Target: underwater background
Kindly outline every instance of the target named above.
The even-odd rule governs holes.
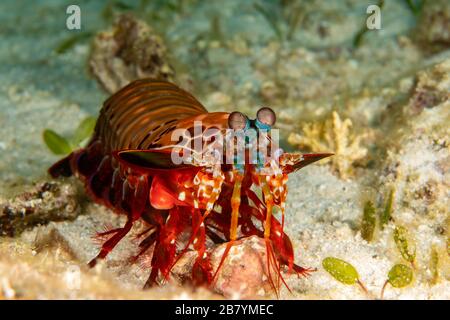
[[[215,292],[172,284],[146,291],[140,290],[149,272],[145,266],[125,264],[133,237],[121,243],[104,264],[92,270],[85,265],[96,254],[98,247],[90,237],[104,225],[122,225],[123,218],[88,200],[76,179],[52,181],[45,170],[62,156],[53,154],[44,142],[43,131],[48,129],[69,141],[62,151],[84,141],[73,137],[85,119],[95,117],[108,96],[132,80],[145,77],[156,77],[173,81],[196,96],[209,111],[238,111],[253,116],[261,106],[269,106],[275,111],[284,149],[290,151],[336,153],[331,159],[310,166],[290,176],[286,215],[286,231],[293,243],[297,264],[318,269],[305,279],[287,275],[286,281],[292,292],[282,287],[281,299],[379,299],[384,285],[384,299],[450,299],[450,214],[450,2],[445,0],[388,0],[384,1],[338,0],[334,1],[250,0],[202,1],[198,0],[100,1],[0,1],[0,298],[86,299],[117,298],[274,298],[250,272],[245,287],[232,276],[236,261],[230,258]],[[66,25],[68,5],[79,5],[81,16],[81,30],[69,30]],[[381,29],[369,30],[366,26],[368,5],[380,7]],[[182,275],[185,271],[182,262],[173,273]],[[349,265],[338,263],[329,257],[345,260]]]

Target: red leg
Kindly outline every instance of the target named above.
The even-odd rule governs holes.
[[[177,237],[187,225],[185,215],[190,213],[183,208],[178,208],[176,207],[170,210],[166,220],[161,223],[159,235],[156,240],[151,263],[152,269],[150,276],[144,286],[144,288],[148,288],[158,283],[157,282],[158,275],[162,275],[163,280],[168,280],[170,272],[174,265],[177,246]]]
[[[102,245],[101,251],[99,253],[95,258],[90,261],[88,265],[93,268],[96,264],[98,259],[104,259],[112,250],[117,244],[130,230],[132,226],[134,221],[129,218],[123,228],[118,229],[114,235]]]
[[[206,250],[206,230],[204,222],[203,223],[204,218],[198,210],[194,210],[192,218],[192,224],[193,228],[199,226],[197,232],[193,233],[194,238],[193,243],[193,247],[197,252],[198,256],[194,264],[192,272],[192,280],[194,285],[197,286],[208,284],[210,284],[212,279],[212,267],[210,263],[210,259],[208,254]]]
[[[98,259],[103,259],[111,252],[121,239],[127,235],[135,221],[139,219],[144,210],[147,199],[148,189],[147,178],[145,177],[138,179],[132,179],[123,181],[125,191],[122,195],[122,201],[126,206],[130,208],[126,224],[121,228],[120,228],[106,232],[113,234],[103,245],[98,255],[87,264],[91,267],[95,266]]]

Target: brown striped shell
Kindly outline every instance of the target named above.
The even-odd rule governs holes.
[[[135,81],[134,82],[121,89],[107,100],[105,102],[96,125],[94,138],[101,141],[105,152],[130,149],[137,149],[142,150],[175,144],[178,141],[171,141],[171,132],[177,128],[188,129],[192,128],[195,121],[201,121],[205,129],[213,125],[219,129],[227,129],[228,112],[208,113],[201,103],[189,93],[171,83],[146,79]]]

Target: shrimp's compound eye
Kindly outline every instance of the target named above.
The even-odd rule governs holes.
[[[230,114],[228,118],[228,124],[231,129],[238,130],[242,130],[248,127],[248,119],[243,113],[236,111]]]
[[[257,113],[257,119],[261,124],[272,127],[275,123],[276,121],[276,117],[275,113],[272,109],[267,107],[262,107],[264,108],[260,108]]]

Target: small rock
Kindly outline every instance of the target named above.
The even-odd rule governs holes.
[[[124,14],[119,17],[110,31],[101,32],[95,37],[89,63],[91,71],[100,83],[109,93],[113,93],[126,85],[135,79],[150,78],[161,80],[170,80],[174,74],[173,69],[167,61],[166,52],[166,48],[161,38],[157,36],[151,27],[129,14]]]
[[[450,43],[450,6],[447,0],[436,0],[423,5],[417,32],[416,32],[418,40],[428,47],[433,51],[439,49],[447,47]]]
[[[231,248],[218,274],[214,289],[228,298],[239,299],[247,299],[265,296],[273,292],[272,288],[269,281],[267,269],[267,261],[265,240],[255,236],[254,236],[237,241]],[[227,242],[217,247],[212,254],[212,260],[213,270],[216,270],[222,258],[225,248],[226,250]],[[277,277],[272,271],[272,278]]]

